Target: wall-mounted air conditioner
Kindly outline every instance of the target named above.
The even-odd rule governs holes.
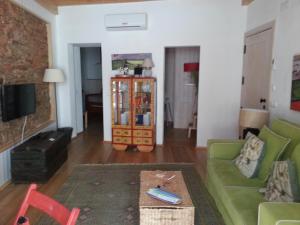
[[[147,29],[147,14],[145,13],[132,13],[130,14],[109,14],[105,16],[105,26],[107,30],[117,31],[124,30],[143,30]]]

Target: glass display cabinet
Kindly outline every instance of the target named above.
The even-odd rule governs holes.
[[[111,79],[112,101],[112,125],[113,147],[117,150],[126,150],[129,145],[136,145],[139,151],[148,152],[153,150],[155,143],[155,116],[156,106],[155,102],[156,98],[156,83],[155,78],[148,78],[144,77],[140,78],[131,77],[127,78],[121,77],[116,77]]]

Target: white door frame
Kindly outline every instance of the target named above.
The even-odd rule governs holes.
[[[201,45],[181,45],[175,46],[177,45],[173,45],[169,46],[164,46],[163,57],[163,78],[163,99],[162,104],[163,112],[162,116],[163,115],[162,123],[163,121],[162,128],[162,144],[164,144],[164,136],[165,132],[164,125],[164,115],[165,97],[165,90],[166,72],[165,68],[166,62],[166,49],[169,48],[182,48],[191,47],[195,47],[199,48],[199,64],[200,66],[201,56]],[[199,124],[199,119],[198,117],[197,126],[197,130],[198,132]],[[196,147],[198,143],[198,137],[196,137]],[[198,79],[198,86],[199,88],[200,80],[200,79]],[[197,105],[199,105],[199,97],[198,100]],[[199,70],[199,77],[200,75],[200,68]],[[197,110],[197,116],[198,114],[198,108]],[[198,93],[199,95],[199,90]]]
[[[73,124],[75,124],[74,130],[74,134],[76,135],[82,132],[83,132],[83,116],[82,95],[82,82],[81,65],[81,61],[80,48],[87,47],[98,47],[102,48],[100,43],[92,43],[94,44],[86,43],[81,43],[79,44],[72,44],[71,47],[69,54],[70,54],[70,68],[71,74],[74,74],[74,79],[73,86],[74,84],[73,92],[75,100],[74,102],[75,108],[75,120]],[[103,81],[102,83],[102,90],[103,88]]]

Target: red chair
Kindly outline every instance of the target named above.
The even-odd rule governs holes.
[[[37,185],[35,184],[31,184],[29,188],[25,198],[18,213],[14,223],[13,225],[17,225],[19,224],[26,225],[30,225],[29,221],[26,221],[26,219],[25,215],[29,207],[30,206],[31,206],[38,209],[47,214],[61,225],[75,225],[80,212],[80,209],[76,208],[74,208],[70,211],[62,205],[56,201],[41,193],[37,191]]]

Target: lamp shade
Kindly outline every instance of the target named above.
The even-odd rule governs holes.
[[[240,117],[239,124],[241,127],[254,128],[260,129],[265,125],[267,124],[269,117],[269,112],[266,110],[254,109],[246,108],[242,108],[240,111]]]
[[[45,82],[50,82],[57,83],[64,82],[65,80],[64,75],[62,71],[63,70],[57,69],[46,69],[45,72],[43,80]]]
[[[144,68],[150,68],[154,67],[154,64],[151,58],[145,58],[142,66]]]
[[[198,72],[199,70],[199,63],[184,63],[184,72]]]

